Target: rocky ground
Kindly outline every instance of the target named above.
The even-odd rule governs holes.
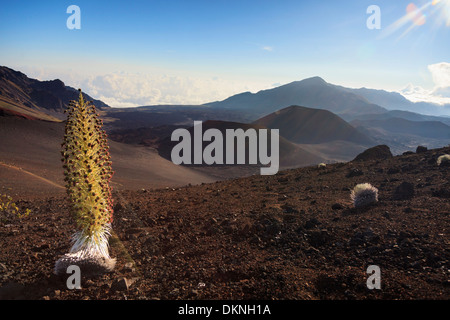
[[[437,166],[435,161],[439,155],[450,152],[450,147],[384,159],[328,165],[324,168],[312,167],[283,171],[273,176],[256,176],[182,188],[115,192],[114,234],[110,242],[112,256],[118,260],[115,272],[95,278],[82,279],[82,290],[68,290],[65,277],[56,277],[52,271],[56,260],[70,249],[69,237],[74,231],[67,204],[65,197],[40,195],[33,199],[15,199],[21,210],[31,209],[31,214],[20,219],[3,213],[0,223],[0,299],[163,299],[309,299],[450,299],[449,269],[450,175],[449,167]],[[362,209],[354,209],[350,199],[350,190],[358,183],[368,182],[380,190],[378,204]],[[381,289],[369,290],[366,285],[368,265],[378,265],[381,270]]]

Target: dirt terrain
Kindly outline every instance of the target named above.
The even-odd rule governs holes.
[[[8,188],[12,190],[11,196],[28,196],[32,197],[39,194],[43,196],[51,194],[65,195],[62,166],[60,153],[62,138],[64,134],[64,123],[60,123],[45,121],[34,121],[9,117],[0,117],[0,187]],[[181,186],[191,183],[196,184],[217,181],[206,173],[197,172],[186,167],[174,165],[171,161],[161,158],[155,149],[139,146],[130,145],[113,141],[109,141],[110,150],[115,172],[112,182],[113,187],[117,190],[124,189],[138,189],[152,187]]]
[[[118,191],[114,193],[115,206],[111,254],[118,260],[115,272],[91,279],[82,278],[82,290],[69,290],[66,286],[66,278],[53,275],[54,262],[70,248],[69,239],[74,230],[64,195],[38,194],[33,198],[13,196],[21,210],[31,209],[31,213],[23,218],[3,215],[0,225],[0,299],[163,299],[450,299],[449,268],[450,179],[449,167],[437,166],[436,160],[439,155],[450,152],[449,147],[420,153],[413,153],[384,160],[371,160],[328,165],[324,168],[310,167],[283,171],[273,176],[254,175],[250,177],[178,188],[146,189],[138,191]],[[350,188],[367,181],[380,190],[378,204],[362,209],[354,209],[350,200]],[[369,290],[366,285],[368,265],[378,265],[381,271],[381,289]]]

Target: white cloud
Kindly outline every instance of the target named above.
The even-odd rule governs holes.
[[[150,105],[176,104],[185,105],[196,105],[225,99],[235,94],[247,91],[254,92],[272,87],[268,79],[248,78],[229,78],[219,75],[200,75],[192,76],[182,72],[177,73],[172,71],[152,71],[146,70],[129,72],[123,71],[118,71],[93,74],[88,71],[58,68],[41,68],[21,66],[15,68],[24,72],[27,76],[41,80],[52,80],[57,78],[63,81],[66,85],[76,88],[80,88],[95,99],[101,100],[112,107],[132,107]]]
[[[103,101],[113,107],[130,107],[150,105],[173,104],[191,104],[195,105],[225,99],[232,95],[245,91],[254,91],[269,87],[269,85],[260,83],[249,84],[243,81],[236,81],[223,79],[219,77],[192,77],[188,76],[154,75],[127,73],[122,72],[93,76],[75,83],[76,87],[82,88],[85,92],[94,97]]]
[[[408,99],[414,102],[424,101],[439,104],[450,104],[450,63],[444,62],[440,63],[434,64],[428,66],[428,69],[431,74],[432,79],[434,84],[433,88],[429,90],[423,88],[419,86],[414,86],[413,84],[409,84],[399,92]]]
[[[443,62],[431,65],[428,66],[428,70],[430,71],[432,75],[433,81],[438,88],[446,88],[450,87],[450,63],[444,62]]]
[[[274,48],[270,46],[264,46],[263,45],[262,50],[269,51],[270,52],[274,50]]]

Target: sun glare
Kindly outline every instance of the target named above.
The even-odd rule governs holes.
[[[432,3],[433,6],[438,6],[438,12],[440,12],[440,16],[439,18],[443,23],[444,21],[445,25],[449,27],[450,25],[450,0],[433,0]]]
[[[406,14],[386,28],[381,35],[382,38],[386,37],[398,31],[404,27],[406,28],[399,37],[399,39],[403,37],[410,32],[415,29],[425,25],[429,21],[434,23],[436,27],[444,25],[450,28],[450,0],[432,0],[419,7],[414,3],[412,2],[407,5],[405,9]]]

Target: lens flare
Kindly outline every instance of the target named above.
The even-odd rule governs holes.
[[[443,22],[448,28],[450,25],[450,0],[433,0],[432,3],[433,6],[436,6],[437,11],[440,13],[438,19],[441,23]]]
[[[446,19],[446,26],[449,27],[450,27],[450,1],[446,0],[448,1],[445,1],[444,8],[443,7],[444,12],[443,13]]]
[[[435,31],[440,27],[445,26],[450,27],[450,0],[430,0],[419,7],[414,3],[409,3],[406,7],[406,14],[390,25],[383,30],[379,37],[380,39],[385,38],[403,29],[404,29],[398,38],[399,40],[412,31],[424,25],[429,21],[430,29]]]
[[[407,7],[406,10],[408,18],[412,21],[414,25],[419,26],[421,26],[425,24],[426,22],[426,17],[423,13],[421,9],[417,7],[414,3],[410,3]]]

